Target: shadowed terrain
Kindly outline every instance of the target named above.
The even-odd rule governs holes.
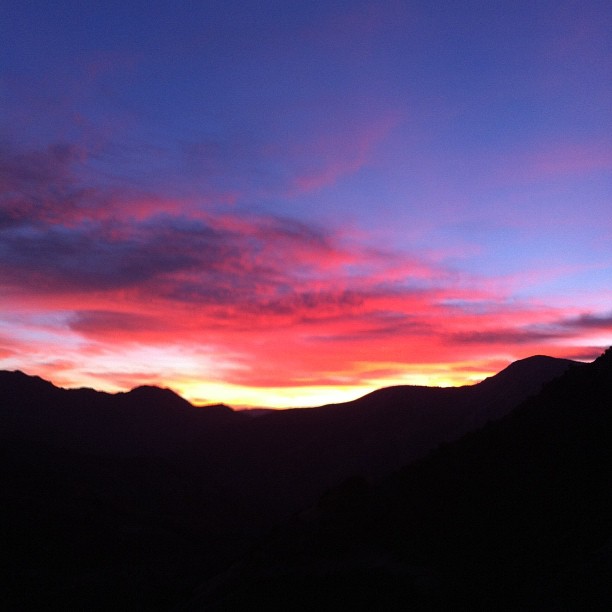
[[[105,609],[120,606],[131,609],[171,609],[177,602],[190,600],[193,587],[244,555],[270,527],[314,503],[326,489],[323,505],[339,497],[334,487],[352,476],[347,487],[366,487],[401,466],[422,457],[436,447],[509,412],[524,399],[537,393],[543,384],[566,371],[572,362],[544,357],[533,357],[513,364],[499,374],[473,386],[447,389],[412,387],[384,388],[353,402],[317,408],[271,412],[254,418],[222,406],[195,408],[169,390],[143,386],[128,393],[111,395],[86,389],[62,390],[43,380],[16,372],[0,372],[0,395],[2,403],[2,513],[5,573],[10,585],[1,597],[14,609],[56,605]]]
[[[202,587],[199,594],[186,609],[236,610],[257,609],[327,610],[339,605],[358,610],[503,609],[517,610],[608,609],[612,598],[612,493],[609,485],[612,472],[612,348],[592,364],[572,368],[509,415],[372,485],[355,478],[322,496],[317,505],[287,522],[241,563]]]

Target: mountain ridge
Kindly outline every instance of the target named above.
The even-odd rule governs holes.
[[[14,584],[7,599],[15,610],[33,603],[64,605],[68,593],[76,608],[89,606],[94,598],[111,608],[116,595],[141,602],[145,610],[171,610],[162,601],[180,602],[183,593],[241,556],[280,521],[315,504],[325,490],[333,491],[342,481],[370,483],[424,456],[479,424],[515,409],[514,394],[518,390],[526,399],[562,371],[587,367],[551,358],[552,371],[539,370],[525,384],[515,385],[514,373],[460,388],[405,387],[384,389],[348,404],[269,412],[254,418],[239,412],[192,407],[173,392],[148,388],[112,395],[88,389],[61,389],[39,378],[0,372],[1,450],[4,488],[0,492],[0,523],[7,540],[6,553],[19,561],[6,569]],[[96,570],[83,568],[83,558]],[[538,360],[522,364],[529,370]],[[90,573],[98,577],[92,585]]]
[[[451,388],[403,386],[382,388],[350,402],[307,409],[300,408],[269,412],[256,418],[226,408],[204,407],[197,409],[172,391],[145,386],[126,393],[109,394],[88,389],[61,389],[39,378],[35,379],[31,389],[27,386],[28,376],[22,373],[14,376],[18,380],[17,390],[7,387],[7,374],[0,376],[0,396],[7,425],[4,436],[17,440],[33,439],[53,446],[116,457],[183,457],[182,461],[198,463],[206,456],[207,463],[202,469],[210,474],[214,468],[216,485],[234,491],[242,505],[263,506],[262,518],[270,514],[269,526],[280,516],[314,500],[319,492],[354,474],[374,478],[424,456],[436,447],[507,413],[520,401],[538,391],[542,384],[562,373],[576,362],[554,358],[536,357],[526,359],[477,384]],[[18,389],[29,391],[20,400]]]
[[[524,610],[529,609],[608,609],[612,594],[612,522],[612,494],[609,487],[612,462],[612,348],[592,363],[569,369],[505,417],[440,448],[429,456],[406,466],[375,485],[355,478],[326,493],[310,511],[295,515],[231,571],[202,585],[198,595],[183,610],[195,610],[205,603],[210,610],[282,609],[305,610],[330,609],[335,600],[350,608],[395,610],[470,609]]]
[[[36,374],[29,374],[19,369],[14,370],[0,370],[0,384],[6,384],[8,379],[19,380],[23,383],[28,380],[42,387],[53,388],[62,391],[89,391],[114,397],[118,397],[127,395],[140,396],[144,399],[149,399],[156,394],[167,399],[174,396],[195,408],[224,407],[236,412],[237,410],[221,402],[199,405],[193,404],[170,387],[147,384],[138,385],[126,391],[108,392],[85,386],[77,387],[65,387],[58,385]],[[285,409],[261,408],[253,409],[265,412],[277,410],[305,410],[318,409],[333,406],[351,405],[373,395],[389,389],[400,389],[415,388],[438,389],[443,388],[458,389],[476,386],[510,372],[522,369],[528,364],[539,364],[565,363],[569,365],[578,365],[583,362],[543,355],[535,355],[515,360],[498,372],[475,383],[449,387],[442,387],[422,385],[393,385],[379,388],[369,392],[353,400],[300,408],[289,407]]]

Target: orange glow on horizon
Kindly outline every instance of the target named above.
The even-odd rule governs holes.
[[[172,389],[195,406],[201,406],[223,403],[235,409],[266,408],[280,409],[313,407],[354,400],[380,388],[399,385],[442,387],[453,387],[475,384],[497,373],[512,362],[513,358],[497,357],[486,361],[478,360],[449,363],[425,363],[399,366],[393,363],[358,363],[356,369],[371,373],[370,377],[356,373],[351,376],[345,376],[346,383],[324,384],[317,383],[276,386],[250,386],[206,379],[194,373],[191,378],[180,373],[180,367],[194,366],[188,357],[175,364],[174,374],[163,376],[153,370],[120,374],[114,371],[84,373],[73,367],[70,362],[59,362],[44,364],[36,371],[26,371],[27,374],[37,374],[61,387],[70,388],[88,387],[111,393],[124,392],[140,385],[153,385]],[[337,373],[331,375],[330,379],[341,378]],[[396,373],[383,375],[395,369]],[[155,365],[151,360],[148,367]]]

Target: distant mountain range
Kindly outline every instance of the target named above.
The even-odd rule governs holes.
[[[537,355],[514,363],[498,374],[474,386],[455,388],[393,387],[376,391],[352,402],[315,408],[268,412],[255,418],[223,406],[195,408],[170,390],[142,386],[130,392],[112,395],[87,389],[62,390],[41,379],[18,372],[0,372],[0,392],[3,489],[1,493],[5,567],[11,586],[0,597],[11,609],[59,606],[106,609],[128,601],[127,609],[168,610],[180,602],[192,600],[191,590],[246,553],[269,529],[310,508],[334,522],[334,512],[320,509],[348,503],[343,499],[363,490],[373,499],[381,489],[395,495],[390,474],[407,464],[415,465],[440,446],[435,456],[449,456],[452,441],[493,421],[508,423],[508,414],[522,402],[535,402],[543,386],[561,375],[579,380],[592,366]],[[224,598],[208,584],[192,605],[216,604]],[[241,601],[241,580],[231,581],[231,596]],[[261,596],[260,581],[246,573],[244,580]],[[293,555],[294,527],[289,528],[287,543]],[[445,482],[437,472],[430,482]],[[497,450],[494,444],[490,454],[494,465]],[[273,581],[283,576],[270,570]],[[395,519],[385,518],[391,529]]]
[[[281,453],[272,459],[279,462],[285,455],[307,455],[306,446],[334,446],[338,451],[349,444],[348,452],[360,472],[386,471],[390,464],[400,465],[428,451],[442,441],[456,437],[503,415],[526,397],[538,391],[542,384],[559,375],[574,362],[542,356],[537,356],[515,362],[498,374],[476,385],[456,388],[440,388],[400,386],[381,389],[351,402],[314,408],[263,412],[255,422],[223,405],[196,408],[170,390],[148,386],[138,387],[127,393],[110,394],[87,389],[61,389],[44,380],[18,372],[0,371],[0,396],[2,403],[3,437],[8,440],[35,441],[61,448],[128,457],[181,455],[213,449],[225,456],[233,453],[231,438],[235,437],[242,454]]]

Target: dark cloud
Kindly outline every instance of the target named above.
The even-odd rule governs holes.
[[[168,233],[162,230],[144,235],[130,235],[116,239],[105,228],[98,225],[85,224],[76,228],[56,227],[45,230],[34,228],[20,228],[14,231],[4,231],[0,237],[0,274],[14,283],[38,282],[40,289],[61,292],[66,289],[105,290],[129,286],[148,281],[160,274],[169,273],[194,267],[202,259],[201,251],[210,251],[211,231],[201,231],[201,244],[195,245],[193,235],[183,235],[180,231],[175,233],[173,246],[165,242]]]
[[[450,339],[454,342],[461,344],[473,344],[492,345],[499,344],[511,346],[514,345],[529,344],[533,342],[546,341],[567,334],[556,333],[553,331],[548,331],[532,329],[520,329],[505,328],[483,331],[473,331],[451,334]]]
[[[0,228],[36,223],[51,223],[64,222],[73,217],[78,209],[99,205],[99,194],[92,188],[85,188],[79,185],[73,174],[73,166],[81,157],[81,153],[76,147],[68,145],[55,145],[41,151],[20,152],[5,146],[0,148]]]
[[[513,328],[503,328],[480,331],[472,331],[452,334],[450,338],[455,342],[463,344],[496,344],[517,345],[566,338],[574,333],[585,330],[604,329],[608,330],[612,328],[612,314],[599,315],[590,313],[576,317],[561,319],[544,324]],[[595,349],[586,352],[588,356],[600,354],[601,349]]]
[[[96,333],[101,331],[108,332],[124,331],[132,333],[142,331],[148,332],[153,329],[163,329],[165,325],[164,321],[151,316],[133,313],[101,310],[84,310],[75,312],[71,317],[68,322],[69,327],[73,330],[87,334],[92,333]]]
[[[127,196],[105,194],[103,190],[81,190],[74,169],[81,159],[78,149],[58,146],[37,152],[19,153],[0,150],[2,200],[0,204],[0,281],[7,286],[28,293],[108,292],[120,289],[136,289],[141,296],[195,305],[217,307],[213,314],[220,321],[234,319],[237,313],[252,317],[290,317],[299,322],[328,320],[360,310],[365,302],[385,296],[403,297],[417,290],[369,278],[366,292],[363,278],[352,278],[353,290],[335,286],[328,272],[331,266],[365,257],[339,248],[333,232],[316,225],[278,215],[251,216],[239,213],[209,218],[195,212],[170,214],[137,201],[132,206]],[[70,323],[76,329],[138,327],[138,320],[127,320],[124,315],[99,311],[81,314]],[[376,315],[376,320],[368,320],[366,334],[383,336],[415,330],[414,324]]]
[[[245,316],[260,318],[273,317],[289,317],[296,322],[307,323],[314,323],[333,318],[341,313],[345,316],[363,304],[365,296],[356,291],[312,291],[295,288],[285,281],[277,283],[270,277],[266,282],[267,272],[259,270],[256,276],[251,274],[221,278],[215,274],[208,274],[198,282],[175,282],[172,278],[161,285],[160,291],[163,295],[177,301],[218,306],[217,317],[234,319],[238,311]]]
[[[239,304],[254,310],[262,306],[273,312],[312,307],[328,298],[309,294],[295,294],[292,289],[292,275],[334,253],[329,234],[308,224],[277,216],[252,218],[228,217],[211,221],[169,214],[140,217],[135,221],[127,202],[120,217],[104,209],[103,192],[80,189],[71,169],[80,156],[74,148],[57,146],[41,152],[19,153],[0,150],[0,278],[5,284],[31,292],[104,291],[129,287],[137,287],[168,299],[198,303]]]
[[[300,291],[291,289],[283,295],[263,301],[257,308],[262,311],[278,315],[301,313],[306,320],[309,313],[316,312],[318,320],[326,314],[340,309],[344,310],[360,306],[364,301],[364,296],[356,291],[343,290],[333,291]]]
[[[564,320],[562,324],[563,326],[574,329],[612,329],[612,313],[603,315],[598,315],[589,313],[581,315],[578,317]]]
[[[371,340],[393,340],[404,337],[431,336],[436,332],[431,324],[420,318],[399,312],[366,312],[349,317],[342,317],[344,321],[350,321],[353,331],[314,335],[309,337],[310,341],[325,343],[346,342],[365,342]]]

